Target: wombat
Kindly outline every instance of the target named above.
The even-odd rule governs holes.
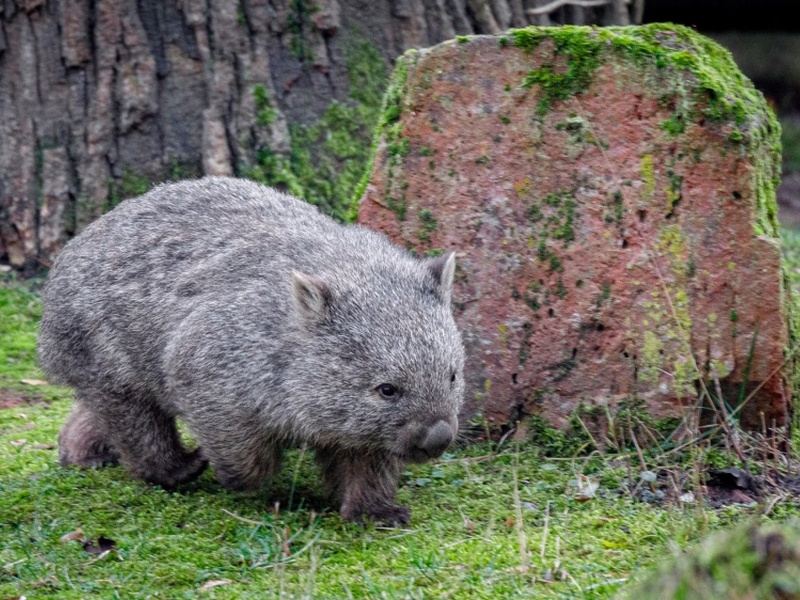
[[[450,309],[455,260],[453,253],[421,261],[364,227],[339,225],[307,203],[254,182],[222,177],[162,185],[138,198],[127,200],[92,224],[66,246],[51,269],[45,289],[39,344],[39,362],[53,380],[76,388],[76,405],[59,436],[61,464],[93,467],[122,462],[135,477],[169,488],[195,479],[210,461],[218,481],[233,490],[258,490],[278,468],[283,449],[294,445],[311,448],[344,519],[371,518],[391,524],[407,523],[410,511],[395,503],[397,479],[405,464],[440,456],[456,436],[463,395],[463,346]],[[181,419],[200,444],[193,452],[183,447],[176,426],[176,417]]]

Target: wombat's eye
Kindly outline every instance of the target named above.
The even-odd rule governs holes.
[[[452,371],[451,373],[450,382],[451,384],[455,383],[456,378],[456,374],[455,371]]]
[[[387,383],[383,383],[375,388],[382,397],[386,399],[394,399],[398,396],[398,391],[397,387],[391,384]]]

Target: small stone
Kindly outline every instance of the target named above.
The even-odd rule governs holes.
[[[657,481],[657,474],[651,471],[646,470],[640,473],[640,478],[644,481],[650,483]]]

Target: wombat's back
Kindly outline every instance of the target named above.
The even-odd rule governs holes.
[[[205,178],[160,186],[141,197],[128,200],[87,227],[85,231],[66,246],[51,270],[44,296],[45,305],[39,340],[39,363],[54,380],[76,386],[112,389],[140,386],[151,392],[159,392],[164,381],[161,366],[163,348],[171,332],[199,304],[206,293],[225,296],[254,275],[268,278],[279,270],[290,272],[292,266],[283,255],[294,254],[302,261],[304,247],[336,240],[344,229],[304,202],[249,181],[222,177]],[[273,297],[276,312],[280,313],[282,292]],[[264,254],[275,254],[271,267],[265,267]]]

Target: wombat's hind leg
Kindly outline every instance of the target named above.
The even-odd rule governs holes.
[[[85,468],[99,468],[109,465],[113,465],[119,463],[119,454],[112,445],[108,434],[100,419],[86,406],[78,400],[75,405],[73,411],[61,429],[59,435],[59,463],[64,467],[72,465]]]
[[[181,484],[191,482],[201,474],[208,464],[200,449],[187,452],[180,440],[174,417],[165,412],[148,398],[134,397],[119,397],[96,392],[90,408],[100,415],[106,427],[113,445],[119,453],[121,463],[126,466],[133,475],[149,483],[160,485],[166,489],[172,489]]]
[[[340,513],[344,519],[360,522],[366,517],[391,526],[407,524],[411,518],[409,508],[395,504],[397,481],[401,468],[399,461],[390,455],[372,455],[320,449],[315,453],[327,486],[341,503]]]

